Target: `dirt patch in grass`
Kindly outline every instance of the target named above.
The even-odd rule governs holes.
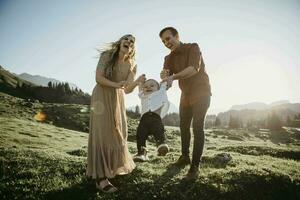
[[[75,149],[77,150],[69,151],[68,150],[67,154],[75,156],[83,157],[87,157],[87,150],[83,149]]]

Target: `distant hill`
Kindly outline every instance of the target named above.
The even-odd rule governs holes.
[[[276,101],[269,104],[270,107],[281,105],[285,104],[289,104],[291,102],[287,100],[282,100],[280,101]]]
[[[259,110],[263,110],[268,108],[268,105],[264,103],[258,102],[253,102],[251,103],[239,105],[234,105],[229,109],[232,110],[239,110],[250,109]]]
[[[254,120],[254,121],[267,119],[268,115],[269,115],[273,112],[275,112],[282,121],[286,121],[288,117],[292,118],[296,115],[300,113],[300,103],[285,103],[289,101],[280,101],[269,104],[259,103],[251,103],[243,105],[233,106],[232,105],[231,109],[225,112],[222,112],[218,114],[218,118],[221,120],[222,124],[228,124],[230,116],[231,115],[238,118],[242,121],[244,125],[249,121]]]
[[[27,93],[23,90],[20,88],[26,88],[33,87],[37,86],[33,83],[22,79],[21,78],[5,69],[1,66],[0,67],[0,91],[8,94],[22,98],[31,98],[31,95]]]
[[[229,109],[232,110],[243,110],[248,109],[259,110],[263,110],[272,108],[272,107],[291,103],[287,100],[282,100],[280,101],[276,101],[269,104],[264,103],[260,102],[253,102],[245,104],[238,105],[234,105]]]
[[[57,84],[63,82],[53,78],[50,78],[38,75],[32,75],[27,73],[23,73],[18,75],[21,79],[29,81],[37,85],[47,87],[49,82],[52,81],[50,82],[55,83]],[[71,89],[79,88],[75,85],[76,84],[71,83],[68,82],[69,85]]]
[[[24,99],[37,100],[44,102],[55,103],[65,103],[86,104],[90,104],[90,96],[88,93],[84,93],[82,90],[75,87],[75,89],[70,87],[68,83],[63,83],[59,82],[58,84],[51,85],[51,87],[38,85],[31,82],[23,79],[19,76],[12,73],[0,66],[0,91],[7,94]]]
[[[5,86],[13,88],[20,87],[24,84],[28,85],[35,86],[35,84],[29,81],[23,79],[12,73],[7,70],[5,70],[1,65],[0,68],[0,83],[3,87],[5,84]]]

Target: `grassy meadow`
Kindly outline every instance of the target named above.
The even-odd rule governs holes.
[[[180,133],[178,128],[166,127],[166,133],[171,152],[166,157],[157,157],[153,139],[148,142],[150,162],[138,163],[136,168],[130,175],[118,176],[112,181],[119,189],[117,193],[105,194],[95,189],[94,182],[85,176],[87,150],[88,110],[86,106],[67,104],[44,104],[37,102],[32,103],[1,93],[0,95],[0,199],[144,199],[258,199],[300,199],[300,132],[291,128],[281,132],[257,131],[250,131],[243,129],[232,130],[224,129],[208,129],[205,133],[205,146],[199,178],[194,181],[186,182],[181,179],[187,171],[189,167],[179,168],[172,166],[180,154]],[[137,120],[129,119],[129,149],[132,154],[136,154],[135,133],[138,122]],[[44,122],[39,122],[35,116],[40,110],[47,114]],[[224,156],[231,159],[223,159]]]

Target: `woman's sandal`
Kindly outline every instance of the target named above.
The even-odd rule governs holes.
[[[106,193],[112,193],[117,191],[117,188],[110,183],[108,179],[103,179],[105,180],[101,180],[99,183],[99,185],[97,181],[96,182],[96,188]]]

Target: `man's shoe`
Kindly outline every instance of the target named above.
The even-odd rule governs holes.
[[[137,162],[142,162],[149,161],[149,159],[147,155],[147,151],[145,147],[142,147],[142,149],[141,153],[136,154],[133,158],[134,161]]]
[[[190,181],[188,180],[194,180],[198,178],[199,172],[199,167],[195,166],[196,165],[191,165],[189,170],[185,177],[184,176],[184,180]]]
[[[160,144],[157,149],[158,154],[156,155],[160,156],[164,156],[169,152],[169,148],[167,144]]]
[[[190,164],[190,160],[189,156],[181,155],[177,161],[175,163],[176,166],[180,167]]]

